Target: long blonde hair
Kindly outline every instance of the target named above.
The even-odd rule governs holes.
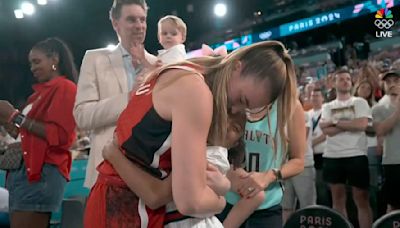
[[[203,74],[208,85],[213,95],[214,101],[212,122],[209,133],[209,141],[214,145],[225,145],[228,121],[228,87],[231,75],[238,60],[242,63],[242,71],[239,77],[251,77],[260,82],[267,80],[268,86],[266,89],[270,93],[271,103],[276,100],[278,101],[278,128],[281,140],[285,149],[287,144],[287,137],[284,129],[287,122],[292,115],[296,100],[296,80],[294,64],[283,44],[277,41],[265,41],[241,48],[234,51],[225,57],[201,57],[187,60],[187,61],[164,66],[148,77],[146,81],[150,80],[163,70],[173,65],[187,65],[197,70]]]

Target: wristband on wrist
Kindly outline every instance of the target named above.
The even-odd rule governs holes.
[[[21,127],[24,123],[26,119],[25,115],[24,115],[20,113],[19,113],[12,119],[12,123],[18,128],[22,128]]]
[[[282,175],[280,170],[276,168],[272,168],[274,169],[271,169],[276,178],[276,182],[277,181],[279,182],[283,180]]]
[[[18,109],[15,109],[11,115],[9,117],[7,121],[8,123],[12,123],[12,122],[16,115],[18,115],[20,113]]]

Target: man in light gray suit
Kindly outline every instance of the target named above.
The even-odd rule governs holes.
[[[96,168],[103,160],[101,151],[108,140],[112,139],[117,119],[128,103],[130,91],[135,81],[135,77],[140,70],[140,66],[135,69],[134,65],[138,66],[138,62],[132,58],[130,51],[132,47],[142,45],[144,41],[146,33],[147,3],[143,0],[115,0],[110,10],[110,19],[119,39],[119,44],[115,50],[102,49],[88,50],[83,59],[78,84],[78,88],[74,112],[74,116],[78,127],[82,130],[91,130],[91,148],[86,172],[85,187],[91,188],[94,184],[97,178],[97,173]],[[151,64],[156,62],[156,57],[146,52],[145,53],[146,58]]]

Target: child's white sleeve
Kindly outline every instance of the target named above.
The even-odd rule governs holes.
[[[178,44],[180,45],[176,45],[167,50],[163,52],[158,55],[158,59],[162,61],[165,64],[170,64],[180,62],[185,60],[186,58],[186,53],[185,46],[182,44]]]

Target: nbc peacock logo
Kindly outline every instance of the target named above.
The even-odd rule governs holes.
[[[392,11],[386,8],[384,9],[382,9],[378,10],[375,16],[375,18],[380,19],[384,18],[389,19],[393,19],[393,16]]]
[[[384,37],[392,37],[392,31],[389,30],[395,23],[393,19],[394,17],[391,10],[387,8],[384,0],[382,0],[382,8],[377,11],[375,15],[375,19],[374,23],[376,27],[380,29],[382,31],[376,31],[376,36],[377,38]]]

